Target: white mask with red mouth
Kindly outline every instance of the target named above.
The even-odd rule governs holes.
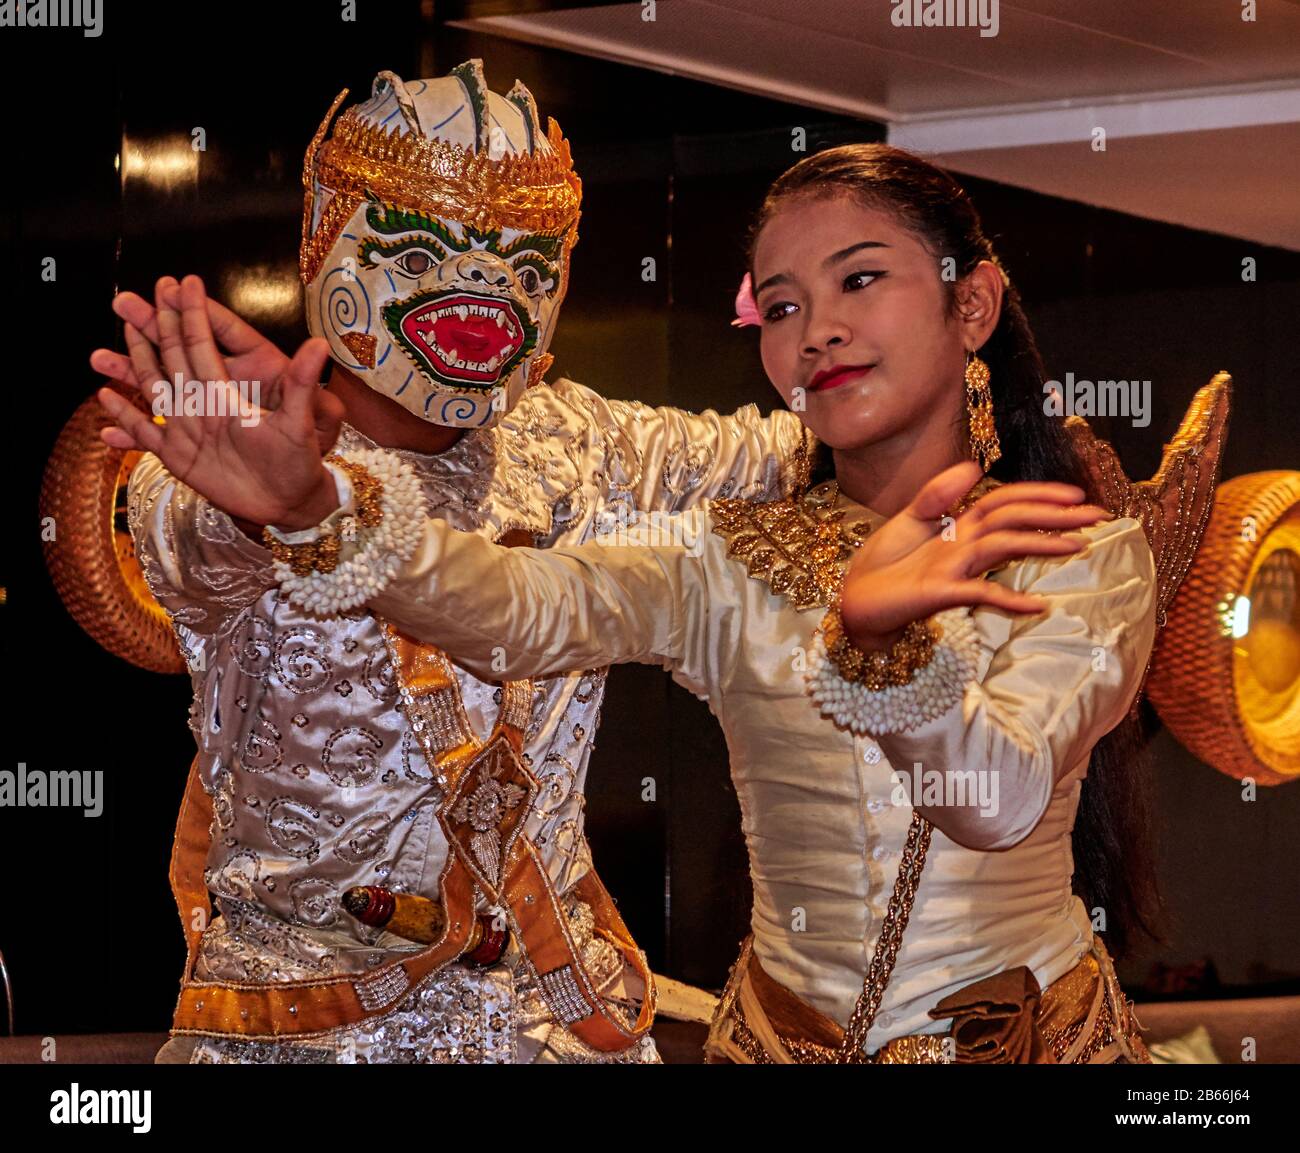
[[[389,71],[375,79],[371,99],[342,113],[329,140],[323,138],[344,93],[336,100],[307,153],[303,182],[307,188],[301,260],[309,331],[328,340],[334,359],[374,389],[432,424],[473,428],[494,426],[551,364],[548,348],[567,285],[569,253],[576,242],[581,186],[556,123],[543,135],[532,96],[518,81],[505,97],[487,90],[479,60],[464,63],[446,77],[406,83]]]

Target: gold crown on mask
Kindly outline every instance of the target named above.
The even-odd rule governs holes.
[[[462,222],[481,231],[508,227],[535,233],[566,233],[567,248],[576,245],[582,183],[573,168],[569,145],[553,117],[548,119],[547,139],[553,150],[528,154],[507,152],[495,160],[488,152],[372,124],[351,108],[341,115],[328,142],[323,139],[347,88],[338,95],[308,147],[303,170],[305,197],[299,272],[304,285],[312,282],[351,214],[368,194],[402,207]],[[333,194],[314,233],[310,231],[314,195],[313,178]]]

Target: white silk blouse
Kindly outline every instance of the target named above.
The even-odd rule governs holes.
[[[1155,571],[1152,553],[1138,521],[1122,517],[1081,530],[1089,544],[1069,557],[1035,557],[997,569],[987,578],[1047,600],[1049,609],[1031,618],[982,607],[969,611],[978,641],[977,674],[938,716],[908,731],[857,736],[820,714],[802,671],[825,608],[796,609],[729,552],[706,507],[573,547],[507,549],[429,519],[419,549],[370,607],[412,635],[445,649],[461,666],[486,679],[519,679],[620,662],[658,663],[709,705],[725,730],[752,874],[754,949],[768,973],[843,1026],[859,995],[892,890],[915,802],[936,827],[896,965],[865,1047],[872,1052],[894,1036],[948,1029],[926,1012],[961,986],[1011,966],[1028,965],[1043,988],[1073,967],[1093,943],[1090,913],[1072,892],[1071,832],[1092,746],[1124,717],[1141,682],[1155,634]],[[962,805],[919,791],[955,771],[976,770],[982,802]],[[886,519],[838,494],[845,525]]]

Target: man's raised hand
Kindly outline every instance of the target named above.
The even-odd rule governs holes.
[[[272,342],[233,311],[204,293],[205,306],[210,329],[232,379],[260,382],[263,406],[270,408],[279,407],[278,387],[291,359]],[[120,320],[131,325],[157,349],[160,338],[155,305],[134,292],[123,292],[114,297],[111,307]],[[90,362],[95,371],[128,390],[143,390],[154,382],[138,380],[131,357],[107,348],[92,351]],[[166,276],[157,280],[154,298],[179,315],[181,286],[174,277]],[[317,424],[322,455],[326,454],[333,448],[333,434],[323,413]]]
[[[235,379],[263,381],[264,389],[282,376],[291,358],[235,313],[204,293],[209,328],[223,353],[228,370]],[[122,292],[113,298],[112,310],[124,322],[131,324],[155,346],[159,343],[156,308],[149,301],[133,292]],[[92,368],[106,377],[125,382],[132,381],[131,359],[111,349],[94,350],[91,359]],[[181,311],[181,285],[175,278],[168,276],[157,280],[155,296],[168,308],[177,313]]]
[[[102,431],[103,439],[113,447],[154,452],[172,474],[233,516],[257,524],[273,524],[289,529],[314,525],[338,505],[333,481],[321,460],[336,439],[343,412],[342,402],[317,385],[329,352],[327,341],[317,338],[305,342],[261,398],[242,394],[214,339],[209,319],[209,302],[198,277],[188,277],[179,285],[178,310],[167,303],[165,285],[160,281],[154,318],[161,368],[149,339],[130,321],[125,326],[130,365],[129,377],[113,374],[140,390],[150,410],[159,395],[179,396],[171,381],[197,381],[203,390],[196,414],[185,404],[171,404],[161,426],[113,389],[101,389],[97,398],[116,423]],[[91,362],[102,371],[107,366],[98,352]],[[237,342],[249,334],[236,332]]]

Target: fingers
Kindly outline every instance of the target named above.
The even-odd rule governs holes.
[[[291,426],[303,433],[315,432],[318,415],[328,424],[335,419],[336,408],[327,407],[322,409],[318,403],[319,381],[329,354],[329,344],[324,338],[311,338],[303,343],[294,355],[280,382],[282,403],[281,410]]]
[[[94,350],[89,359],[90,365],[95,372],[110,379],[129,385],[134,385],[134,375],[130,359],[125,355],[109,349],[100,348]]]
[[[1036,615],[1047,610],[1048,602],[1043,598],[1009,589],[995,581],[976,579],[954,584],[951,588],[951,607],[984,605],[1017,614]]]
[[[175,380],[179,373],[181,383],[194,378],[186,353],[180,312],[166,303],[162,290],[161,279],[155,297],[155,305],[158,334],[157,346],[168,381]]]
[[[1045,535],[1034,532],[1002,531],[986,535],[966,546],[962,559],[965,570],[970,573],[982,573],[999,567],[1007,562],[1031,556],[1064,556],[1079,552],[1087,546],[1088,540],[1081,535],[1063,536]]]
[[[1036,501],[1061,505],[1077,504],[1086,499],[1086,493],[1079,486],[1058,482],[1013,482],[998,486],[987,493],[971,506],[965,515],[976,521],[983,519],[993,512],[1009,504]]]
[[[206,300],[207,319],[212,331],[221,347],[231,354],[239,355],[251,351],[264,343],[265,338],[255,329],[231,310],[205,294]]]
[[[156,344],[158,337],[155,308],[148,300],[132,292],[124,292],[114,297],[112,304],[113,311],[121,320],[132,324],[152,342]],[[160,286],[167,282],[175,282],[169,277],[164,277],[157,282]]]
[[[1017,501],[1002,506],[986,514],[975,526],[977,532],[990,532],[1011,529],[1024,529],[1067,530],[1114,518],[1109,511],[1099,505],[1061,505],[1038,501]]]
[[[112,425],[107,425],[100,430],[100,438],[112,448],[127,451],[139,448],[132,437],[119,427]]]
[[[200,380],[215,381],[227,379],[226,366],[215,342],[208,318],[206,293],[199,277],[190,274],[180,283],[181,331],[186,358]]]
[[[125,436],[112,438],[104,436],[105,441],[114,447],[137,447],[147,451],[160,452],[163,442],[163,430],[126,398],[108,388],[100,388],[96,394],[97,399]]]
[[[117,294],[112,301],[112,310],[117,317],[132,327],[151,344],[157,344],[159,338],[155,308],[150,302],[134,292],[127,291]],[[136,371],[128,357],[111,349],[96,349],[91,353],[90,364],[96,372],[113,380],[139,387],[148,387],[161,375],[156,369],[156,359],[145,380],[136,380]],[[164,277],[157,282],[158,291],[165,293],[179,290],[174,278]]]
[[[132,324],[128,323],[123,326],[130,359],[131,380],[147,402],[152,407],[159,394],[159,387],[166,388],[168,383],[162,375],[156,359],[153,347]]]
[[[984,473],[975,461],[963,461],[939,473],[925,484],[911,503],[909,510],[913,516],[923,520],[935,520],[945,515],[954,503],[969,492]]]

